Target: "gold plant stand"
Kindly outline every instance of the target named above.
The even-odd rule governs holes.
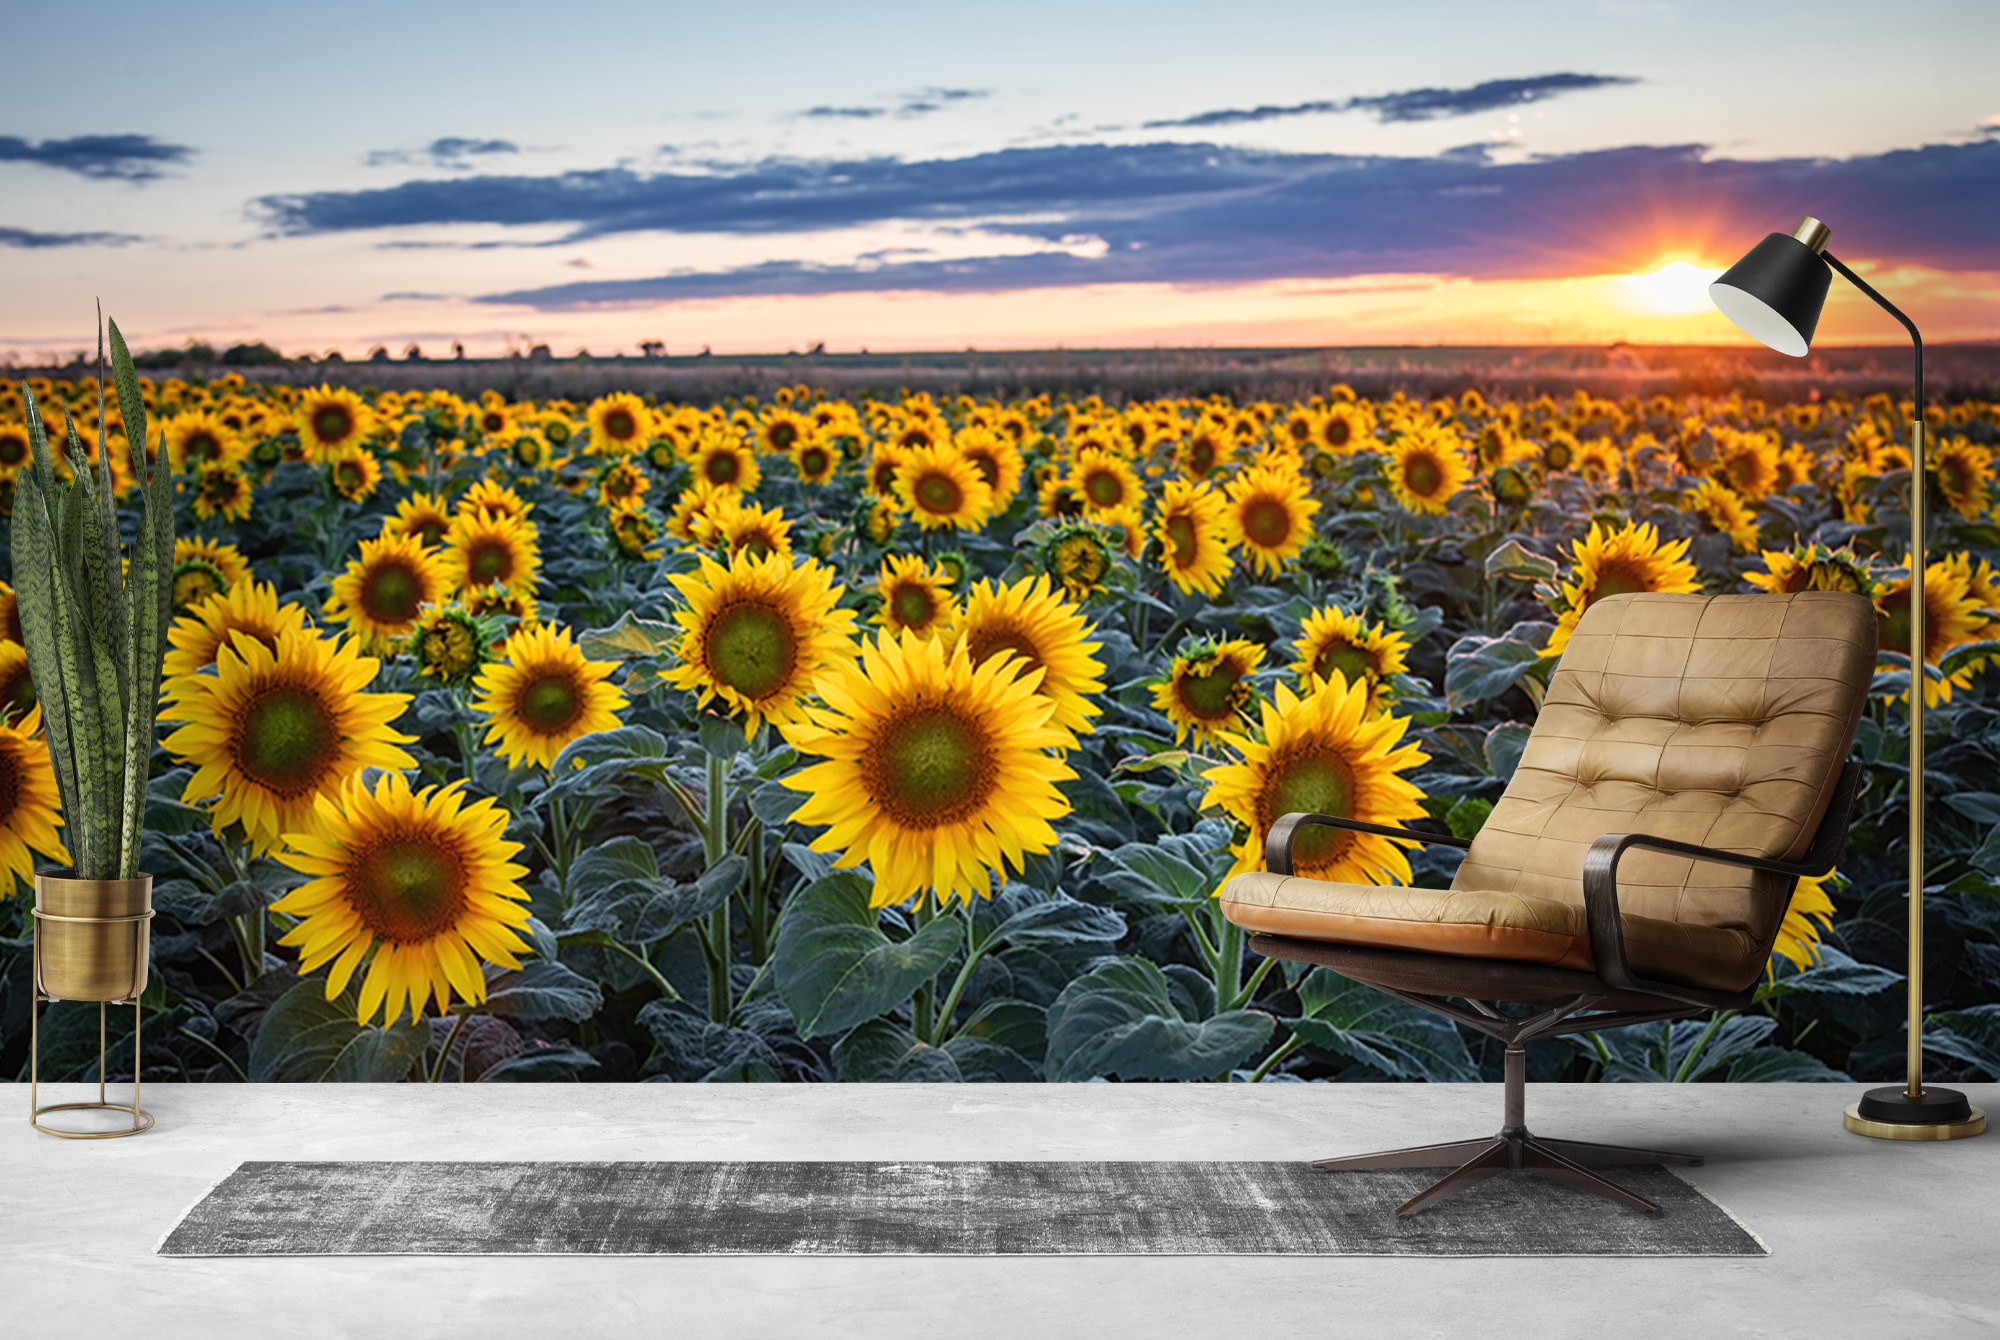
[[[155,1119],[141,1107],[141,999],[148,973],[151,880],[146,877],[130,881],[85,881],[37,875],[31,1002],[30,1124],[38,1131],[65,1139],[107,1139],[133,1135],[151,1128]],[[100,1009],[98,1100],[39,1105],[39,1020],[42,1005],[64,1000],[95,1000]],[[128,1104],[111,1103],[106,1094],[107,1019],[109,1006],[126,1004],[134,1008],[132,1101]],[[42,1123],[42,1117],[55,1111],[102,1110],[130,1113],[130,1127],[95,1131],[68,1130]],[[44,900],[69,905],[55,894],[82,895],[87,906],[137,907],[143,910],[111,915],[68,915],[45,910]],[[49,939],[57,940],[53,963],[44,961]],[[129,941],[110,927],[130,926]]]

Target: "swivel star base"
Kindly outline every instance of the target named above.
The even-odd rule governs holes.
[[[1318,1171],[1404,1167],[1444,1167],[1471,1155],[1452,1172],[1398,1207],[1396,1216],[1404,1218],[1502,1172],[1512,1170],[1549,1178],[1647,1213],[1659,1213],[1658,1205],[1592,1171],[1590,1167],[1626,1164],[1663,1164],[1702,1165],[1699,1155],[1535,1137],[1523,1128],[1509,1127],[1490,1139],[1477,1139],[1316,1161],[1311,1165]]]

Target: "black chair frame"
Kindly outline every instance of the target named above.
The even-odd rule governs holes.
[[[1658,1213],[1658,1205],[1592,1170],[1620,1164],[1701,1164],[1700,1155],[1537,1137],[1525,1127],[1526,1043],[1531,1039],[1670,1020],[1748,1005],[1755,987],[1729,992],[1653,980],[1633,972],[1626,952],[1616,879],[1623,854],[1637,846],[1797,878],[1824,876],[1836,865],[1865,773],[1860,762],[1846,762],[1813,839],[1799,861],[1782,861],[1636,833],[1603,835],[1586,852],[1582,885],[1594,972],[1530,963],[1359,947],[1263,934],[1250,936],[1249,946],[1266,957],[1324,966],[1501,1041],[1503,1048],[1504,1105],[1502,1129],[1489,1137],[1319,1160],[1312,1167],[1323,1170],[1448,1166],[1454,1170],[1398,1207],[1398,1217],[1412,1214],[1504,1171],[1520,1171],[1552,1179],[1646,1212]],[[1272,826],[1265,844],[1265,868],[1272,873],[1293,874],[1292,848],[1300,828],[1318,826],[1466,849],[1472,841],[1449,834],[1314,814],[1286,814]],[[1506,1004],[1541,1006],[1525,1014],[1502,1010]]]

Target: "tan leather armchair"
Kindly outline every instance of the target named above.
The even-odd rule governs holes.
[[[1471,840],[1320,815],[1285,815],[1267,834],[1264,871],[1236,876],[1219,891],[1224,912],[1261,955],[1322,965],[1499,1039],[1504,1049],[1505,1122],[1495,1137],[1319,1161],[1315,1168],[1456,1167],[1399,1209],[1405,1216],[1509,1168],[1549,1177],[1649,1212],[1658,1207],[1592,1170],[1620,1163],[1700,1163],[1699,1156],[1534,1137],[1524,1125],[1527,1040],[1687,1016],[1750,1003],[1798,878],[1823,874],[1835,865],[1862,772],[1846,760],[1876,664],[1877,620],[1870,600],[1844,592],[1769,595],[1615,595],[1586,610],[1558,665],[1517,770],[1480,832]],[[1467,849],[1449,890],[1332,883],[1294,873],[1293,844],[1306,828],[1377,834]]]

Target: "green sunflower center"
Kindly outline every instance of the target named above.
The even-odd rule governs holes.
[[[515,709],[523,722],[539,734],[560,735],[569,729],[582,713],[584,706],[583,696],[574,676],[555,669],[531,680],[521,689]]]
[[[1183,674],[1177,678],[1175,687],[1180,703],[1190,716],[1208,722],[1225,720],[1235,715],[1242,675],[1235,666],[1218,662],[1210,662],[1207,669]]]
[[[418,573],[406,563],[392,562],[377,565],[370,570],[362,587],[362,605],[369,617],[380,624],[405,624],[415,617],[422,603],[424,585]]]
[[[176,609],[188,609],[210,596],[225,592],[229,585],[217,568],[205,561],[190,559],[177,565],[173,578],[173,599]]]
[[[1241,523],[1245,536],[1258,547],[1268,549],[1280,548],[1292,539],[1293,533],[1293,521],[1290,509],[1279,498],[1259,497],[1250,500],[1241,512]]]
[[[1334,673],[1340,674],[1350,685],[1372,677],[1374,670],[1371,660],[1361,649],[1342,639],[1336,638],[1320,650],[1313,663],[1313,672],[1321,678],[1331,679]]]
[[[1440,490],[1444,481],[1443,471],[1440,463],[1433,457],[1422,454],[1413,454],[1405,461],[1404,480],[1406,487],[1415,496],[1429,498]]]
[[[727,607],[711,622],[706,643],[706,657],[712,677],[749,699],[760,700],[774,695],[792,682],[797,668],[799,645],[793,626],[781,611],[759,604],[745,602]]]
[[[824,448],[815,446],[806,449],[799,455],[799,465],[802,474],[809,478],[816,478],[826,473],[831,468],[831,456]]]
[[[890,819],[907,828],[931,828],[955,822],[979,810],[994,789],[998,770],[986,733],[949,706],[921,704],[892,717],[881,727],[860,761],[869,796]]]
[[[904,583],[895,588],[889,602],[892,616],[898,626],[922,632],[931,625],[939,613],[939,603],[936,595],[929,587],[919,583]]]
[[[785,451],[797,440],[798,434],[795,426],[785,422],[778,422],[770,426],[767,439],[773,449],[780,452]]]
[[[1077,537],[1058,545],[1055,555],[1057,571],[1066,584],[1073,586],[1094,587],[1104,576],[1108,564],[1106,555],[1100,547],[1086,538]]]
[[[471,583],[475,585],[488,585],[508,581],[514,574],[514,555],[510,546],[497,538],[473,542],[467,553],[467,569]]]
[[[911,493],[919,507],[934,514],[954,514],[962,505],[964,498],[963,490],[957,482],[948,476],[940,473],[926,473],[917,478]]]
[[[310,688],[292,683],[267,687],[250,702],[239,718],[233,751],[237,769],[256,784],[285,796],[296,796],[316,789],[318,782],[333,768],[340,752],[341,735],[338,723],[325,701]]]
[[[1218,453],[1215,444],[1204,436],[1195,440],[1190,446],[1187,458],[1188,472],[1197,476],[1205,476],[1215,467]]]
[[[12,435],[0,436],[0,464],[17,465],[25,461],[29,454],[29,446],[26,440]]]
[[[26,663],[22,662],[11,673],[0,679],[0,711],[4,711],[8,722],[17,726],[36,704],[37,697],[32,679]]]
[[[1273,759],[1259,814],[1266,829],[1284,814],[1299,812],[1343,816],[1352,815],[1356,789],[1354,776],[1346,760],[1334,754],[1315,750]],[[1353,834],[1320,826],[1309,826],[1299,831],[1293,847],[1295,869],[1324,865],[1338,858],[1352,839]]]
[[[1093,505],[1107,508],[1117,506],[1125,500],[1124,482],[1114,472],[1107,470],[1097,470],[1089,473],[1084,480],[1084,493]]]
[[[363,848],[346,868],[347,886],[355,913],[376,936],[397,944],[426,941],[453,926],[465,906],[464,873],[459,856],[440,841],[440,835],[429,831],[412,831],[390,835]]]

